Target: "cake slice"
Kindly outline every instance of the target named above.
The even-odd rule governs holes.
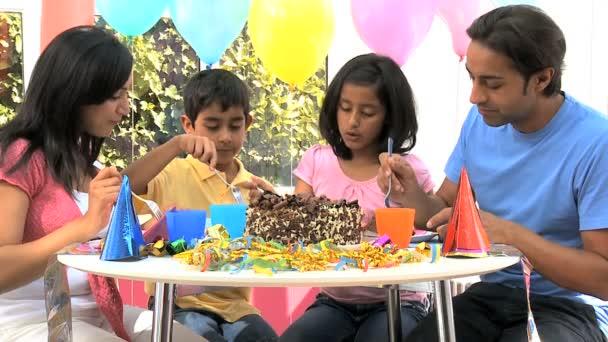
[[[332,201],[325,197],[316,197],[309,195],[289,195],[281,196],[271,193],[264,193],[260,199],[251,203],[247,211],[247,220],[246,233],[252,236],[258,236],[267,241],[273,240],[283,243],[296,242],[301,241],[306,244],[319,242],[331,238],[336,245],[352,245],[361,243],[361,227],[362,211],[357,201],[349,202],[344,200]]]

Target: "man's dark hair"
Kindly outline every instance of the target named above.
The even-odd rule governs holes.
[[[524,78],[527,83],[532,75],[546,68],[552,67],[556,72],[551,81],[544,90],[544,94],[548,96],[558,94],[561,89],[561,78],[566,50],[566,42],[562,31],[550,17],[537,7],[525,5],[514,5],[497,8],[477,18],[466,31],[471,39],[511,59],[514,67]]]

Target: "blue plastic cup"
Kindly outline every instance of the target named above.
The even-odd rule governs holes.
[[[202,239],[205,233],[206,211],[202,210],[173,210],[166,211],[168,237],[171,242],[183,238],[189,245],[192,239]]]
[[[244,233],[246,224],[246,216],[247,204],[216,204],[209,207],[210,211],[212,225],[221,224],[225,227],[230,236],[231,239],[242,237]]]

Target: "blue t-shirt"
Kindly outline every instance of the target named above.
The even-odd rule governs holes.
[[[550,122],[539,131],[527,134],[519,132],[510,125],[491,127],[485,124],[476,106],[472,107],[464,124],[457,144],[449,159],[445,169],[447,178],[457,184],[462,166],[466,169],[480,209],[524,226],[550,241],[574,248],[582,248],[581,230],[608,229],[608,118],[566,94],[564,103]],[[601,330],[608,336],[608,302],[562,288],[534,272],[531,279],[531,291],[538,294],[570,298],[594,306]],[[483,276],[481,280],[513,287],[525,288],[521,266],[517,264],[504,270]]]

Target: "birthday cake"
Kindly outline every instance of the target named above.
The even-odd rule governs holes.
[[[306,244],[311,243],[317,243],[324,240],[331,239],[337,245],[352,245],[361,243],[361,227],[362,211],[356,201],[348,202],[343,200],[333,201],[325,197],[316,197],[309,195],[289,195],[281,196],[271,193],[264,193],[261,198],[251,203],[247,211],[247,220],[246,233],[252,236],[258,236],[267,241],[273,240],[283,243],[297,242],[301,241]]]

